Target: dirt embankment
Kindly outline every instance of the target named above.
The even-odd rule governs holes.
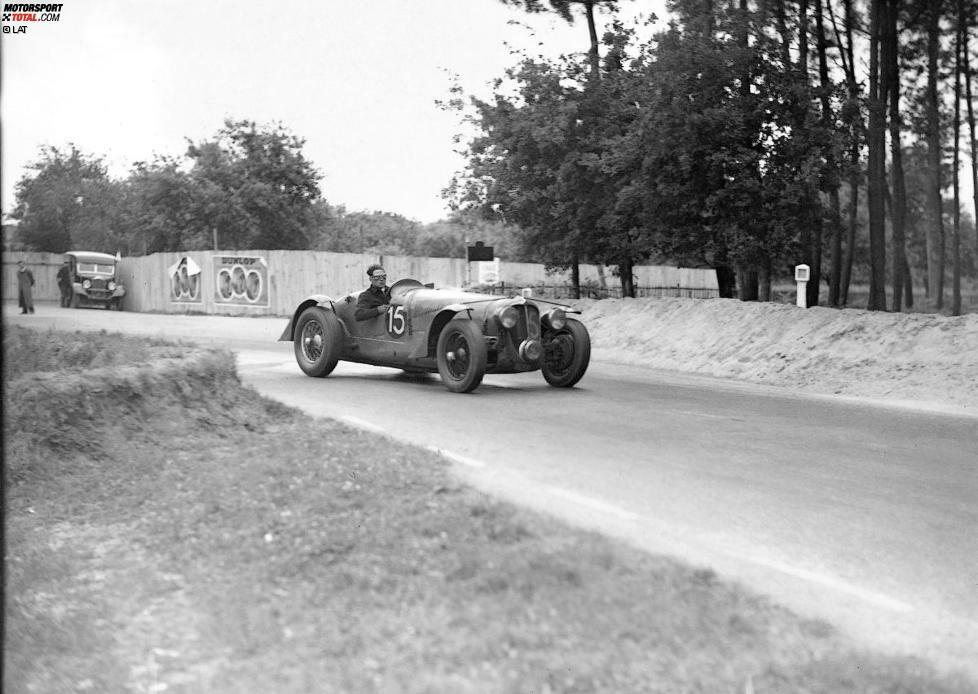
[[[576,303],[590,331],[596,357],[627,364],[736,379],[812,392],[908,403],[928,409],[946,409],[978,413],[978,314],[954,317],[926,314],[901,314],[848,309],[841,310],[817,307],[805,309],[783,304],[668,298],[662,299],[583,300]]]

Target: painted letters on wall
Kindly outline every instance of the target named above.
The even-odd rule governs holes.
[[[269,306],[268,281],[268,265],[264,257],[219,255],[214,257],[215,301],[219,304],[227,304],[261,306]]]

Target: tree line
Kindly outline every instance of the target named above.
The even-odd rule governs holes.
[[[686,265],[716,267],[722,295],[767,300],[775,277],[785,277],[796,263],[811,266],[808,305],[817,305],[824,282],[829,305],[845,306],[856,269],[868,276],[871,310],[913,306],[916,277],[934,308],[943,309],[949,273],[953,313],[961,312],[961,277],[975,274],[978,239],[960,194],[962,153],[970,159],[970,178],[977,182],[973,102],[976,0],[669,0],[672,21],[650,38],[640,38],[642,24],[622,22],[618,0],[502,0],[530,12],[554,11],[569,21],[585,17],[589,39],[588,52],[554,59],[521,54],[487,100],[456,90],[448,105],[459,110],[472,135],[464,145],[468,164],[447,190],[455,206],[518,225],[553,263],[573,269],[580,260],[618,266],[626,293],[630,293],[630,267],[649,258],[667,258]],[[597,12],[609,16],[607,31],[597,31]]]
[[[137,162],[123,179],[111,177],[103,157],[81,151],[76,145],[43,147],[16,186],[16,206],[11,216],[18,221],[18,239],[26,249],[59,253],[78,248],[130,255],[199,250],[306,249],[339,252],[438,257],[465,257],[466,246],[478,239],[496,248],[501,259],[518,261],[524,258],[517,228],[462,212],[438,223],[424,224],[389,211],[348,211],[341,205],[329,205],[320,188],[321,173],[302,153],[304,142],[281,124],[261,125],[245,120],[228,120],[214,136],[201,142],[189,142],[181,157],[158,157],[149,162]]]
[[[969,161],[972,189],[978,188],[973,100],[977,0],[668,0],[671,20],[649,37],[646,24],[624,22],[618,0],[501,0],[526,12],[555,12],[568,21],[585,19],[588,50],[554,59],[518,53],[489,98],[476,98],[455,87],[445,105],[459,110],[470,136],[459,135],[467,163],[443,191],[454,212],[442,222],[424,225],[390,211],[354,212],[325,201],[317,168],[303,155],[304,141],[279,124],[260,126],[249,120],[228,120],[212,138],[188,144],[183,155],[136,163],[121,181],[108,176],[104,159],[69,147],[45,147],[17,185],[15,217],[24,246],[54,253],[81,246],[130,254],[207,249],[308,249],[385,254],[464,257],[466,243],[481,239],[506,261],[540,262],[569,269],[577,292],[579,262],[616,267],[625,295],[634,295],[632,267],[645,262],[716,268],[722,296],[769,300],[773,283],[801,262],[811,266],[808,303],[846,306],[854,281],[868,280],[871,310],[914,306],[916,287],[923,286],[929,305],[943,310],[949,284],[952,312],[961,312],[961,278],[976,276],[978,236],[961,194],[962,161]]]

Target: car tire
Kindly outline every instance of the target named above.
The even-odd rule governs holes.
[[[80,301],[78,293],[73,293],[71,300],[71,307],[76,309],[80,308]]]
[[[118,298],[114,300],[114,306],[117,311],[122,312],[123,310],[123,302],[122,298]]]
[[[576,320],[568,320],[564,328],[549,333],[544,336],[544,354],[541,367],[545,380],[553,387],[572,387],[583,377],[589,364],[591,348],[589,334],[585,326]]]
[[[334,370],[341,354],[343,339],[343,331],[339,320],[334,313],[319,307],[310,307],[303,311],[296,324],[293,344],[296,361],[303,372],[309,376],[320,378],[325,377]]]
[[[470,319],[454,319],[447,324],[439,335],[436,354],[438,370],[445,388],[453,392],[464,393],[471,392],[480,384],[485,373],[487,360],[487,350],[484,337],[481,332]]]

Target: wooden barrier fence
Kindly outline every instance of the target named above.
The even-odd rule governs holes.
[[[118,277],[126,286],[125,310],[144,312],[220,314],[225,315],[289,315],[300,300],[315,293],[336,297],[367,287],[366,268],[373,263],[382,262],[391,282],[408,277],[440,287],[463,287],[479,276],[464,259],[384,256],[307,251],[196,251],[121,258]],[[638,296],[690,296],[706,298],[719,296],[714,270],[640,265],[633,270]],[[25,260],[35,276],[34,298],[38,301],[58,301],[56,274],[64,258],[60,253],[6,252],[3,257],[3,300],[17,301],[16,261]],[[569,272],[548,272],[543,265],[526,263],[499,263],[498,275],[505,293],[516,293],[525,286],[563,298],[569,297]],[[610,268],[603,268],[606,286],[602,289],[597,265],[580,265],[581,286],[597,298],[621,296],[621,284]]]

